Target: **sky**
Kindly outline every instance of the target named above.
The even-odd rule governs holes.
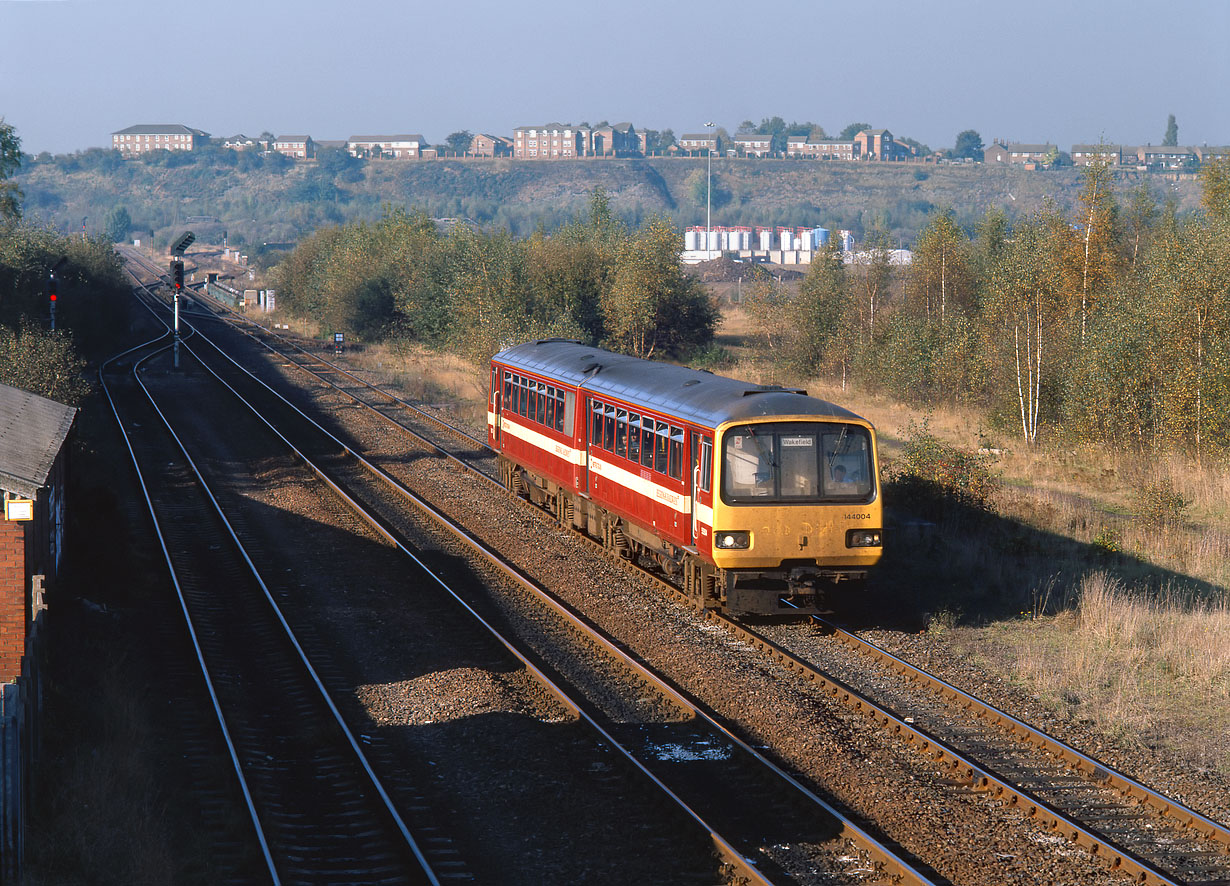
[[[1082,0],[999,3],[982,0],[810,0],[599,0],[518,2],[481,0],[212,0],[199,4],[144,0],[0,0],[0,117],[15,128],[25,153],[66,153],[110,145],[110,133],[141,123],[181,123],[214,135],[306,134],[319,141],[364,134],[420,133],[432,144],[459,130],[509,135],[521,124],[628,122],[636,127],[698,133],[709,120],[733,133],[742,121],[774,117],[819,123],[833,136],[851,122],[863,122],[938,149],[952,147],[958,132],[973,128],[985,141],[1051,143],[1069,151],[1074,143],[1161,144],[1169,114],[1176,115],[1180,145],[1230,145],[1230,0]]]

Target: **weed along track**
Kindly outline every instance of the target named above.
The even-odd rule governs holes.
[[[636,749],[646,769],[691,770],[683,793],[721,786],[748,810],[771,790],[755,777],[732,771],[726,740],[700,734],[672,692],[714,717],[719,727],[751,745],[831,810],[888,847],[888,857],[863,849],[843,857],[844,838],[831,824],[816,831],[818,815],[775,801],[755,814],[770,826],[757,842],[745,834],[730,840],[770,880],[774,871],[794,882],[891,881],[894,862],[933,880],[965,884],[1002,883],[1209,882],[1228,877],[1218,837],[1167,823],[1138,795],[1123,800],[1091,764],[1092,781],[1055,757],[1002,734],[944,694],[863,658],[823,629],[804,625],[737,626],[682,605],[652,578],[604,555],[546,514],[496,488],[488,469],[492,461],[472,439],[426,428],[410,409],[333,368],[311,371],[213,320],[199,324],[210,340],[286,399],[253,393],[270,415],[282,416],[290,402],[331,430],[333,443],[314,443],[331,479],[359,499],[384,529],[422,551],[433,574],[467,576],[471,607],[528,646],[527,657],[566,683],[589,687],[585,695],[612,744]],[[419,666],[385,668],[400,673],[399,680],[349,679],[355,695],[383,713],[368,713],[376,725],[401,723],[412,745],[416,726],[439,726],[474,690],[461,688],[446,701],[425,687],[448,688],[460,673]],[[431,626],[438,610],[422,608],[423,592],[387,591],[368,599],[351,589],[345,599],[318,605],[346,617],[317,623],[319,634],[359,621],[415,619],[429,636],[461,631],[452,620]],[[566,615],[546,614],[534,593],[477,560],[476,547],[498,553],[515,572],[560,600]],[[387,490],[402,486],[465,529],[470,541],[446,540],[432,523],[411,515],[403,494]],[[239,387],[245,375],[201,341],[193,351]],[[358,453],[389,479],[359,481],[340,453]],[[668,689],[650,689],[645,676],[630,677],[615,650],[667,681]],[[353,640],[333,640],[337,662],[363,657]],[[270,419],[295,441],[308,433],[298,418]],[[602,802],[637,802],[625,780]],[[397,661],[397,639],[379,643],[381,659]],[[709,805],[714,819],[737,821],[736,811]],[[582,638],[592,624],[610,644]],[[366,399],[385,402],[380,412],[355,406]],[[704,840],[691,850],[704,858],[713,848]],[[526,745],[525,757],[558,754]],[[600,755],[599,777],[615,772]],[[489,852],[519,852],[505,841]],[[583,765],[567,771],[570,779],[583,778]],[[521,796],[504,808],[523,809]]]

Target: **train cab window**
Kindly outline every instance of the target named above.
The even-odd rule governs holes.
[[[669,447],[670,449],[669,426],[663,422],[657,422],[654,437],[655,446],[653,460],[654,470],[663,474],[667,474]]]
[[[513,392],[512,374],[508,372],[504,372],[504,404],[506,409],[516,412],[516,408],[515,401],[512,396]]]
[[[641,425],[641,416],[635,413],[630,413],[628,420],[628,447],[627,456],[632,462],[637,462],[640,458],[642,438]],[[646,420],[651,424],[651,420]]]
[[[792,423],[748,425],[726,432],[723,444],[721,488],[723,499],[731,503],[797,502],[835,500],[865,500],[873,492],[870,433],[858,426],[832,423]]]
[[[711,489],[711,482],[713,474],[713,444],[710,438],[702,438],[700,442],[699,464],[699,489],[708,493]]]
[[[489,407],[494,408],[499,399],[499,395],[501,387],[500,380],[500,373],[497,367],[492,367],[491,374],[491,382],[489,394]]]
[[[672,426],[669,430],[670,437],[667,475],[676,480],[683,480],[682,463],[684,448],[684,435],[683,430]]]
[[[615,441],[614,450],[615,454],[625,458],[627,457],[627,439],[628,435],[627,414],[626,410],[618,409],[615,416]]]

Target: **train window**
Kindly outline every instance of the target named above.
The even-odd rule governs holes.
[[[782,498],[814,498],[817,494],[817,479],[816,438],[814,434],[781,434],[778,439],[780,447],[780,481]]]
[[[659,421],[656,426],[656,446],[654,456],[654,468],[658,473],[667,474],[668,456],[670,445],[669,429],[667,424]]]
[[[556,420],[556,403],[555,390],[553,386],[547,386],[545,392],[545,422],[548,427],[554,428]]]
[[[516,408],[515,401],[512,395],[513,391],[512,374],[508,372],[504,372],[504,400],[505,408],[515,412]]]
[[[564,392],[557,409],[557,428],[571,438],[574,432],[575,394],[571,391]]]
[[[654,435],[655,423],[653,419],[646,418],[644,424],[642,447],[640,463],[646,467],[653,468],[654,464],[655,434]]]
[[[711,488],[711,479],[713,475],[713,444],[710,438],[702,438],[700,443],[699,478],[699,486],[702,491],[709,492]]]
[[[533,419],[538,423],[544,423],[544,394],[545,384],[540,382],[536,383],[531,382],[534,386],[534,397],[533,401],[534,405],[534,412]]]
[[[684,435],[683,430],[672,426],[670,430],[670,446],[668,462],[668,475],[675,480],[682,480],[682,463],[684,447]]]
[[[615,447],[616,428],[615,409],[613,406],[606,406],[604,420],[604,429],[603,448],[610,452],[615,452]]]
[[[596,401],[591,401],[590,434],[590,443],[591,447],[602,447],[602,424],[603,408],[602,404]]]
[[[614,450],[615,454],[625,458],[627,457],[627,433],[628,429],[627,420],[627,414],[626,410],[618,409],[615,416],[615,443]]]
[[[630,413],[628,420],[628,447],[627,456],[631,461],[636,462],[640,459],[640,455],[642,447],[641,417],[635,413]],[[647,423],[652,427],[652,421],[647,419]]]
[[[732,503],[792,502],[866,499],[874,489],[870,434],[862,427],[833,423],[792,423],[747,425],[730,431],[724,437],[721,466],[723,498]]]

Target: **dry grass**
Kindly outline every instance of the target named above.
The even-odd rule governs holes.
[[[1147,459],[1098,447],[1070,450],[1028,449],[1008,434],[992,431],[981,413],[959,408],[921,410],[822,381],[781,378],[773,365],[750,346],[747,316],[737,307],[725,312],[718,341],[738,362],[724,373],[753,381],[803,384],[812,394],[850,407],[876,424],[884,458],[895,459],[911,427],[926,421],[928,431],[944,442],[969,451],[991,450],[1003,487],[994,500],[996,528],[982,535],[939,526],[940,547],[928,539],[898,542],[909,564],[896,575],[898,600],[955,629],[947,633],[972,655],[1015,679],[1071,717],[1086,720],[1105,733],[1167,750],[1201,765],[1230,771],[1230,655],[1230,508],[1230,471],[1224,463],[1195,464],[1179,454]],[[451,402],[458,415],[478,428],[485,422],[484,371],[437,353],[372,346],[350,358],[420,402]],[[1163,506],[1147,517],[1140,514],[1160,500]]]
[[[1168,587],[1158,592],[1127,586],[1106,572],[1092,572],[1080,582],[1077,599],[1057,615],[954,631],[954,643],[1007,674],[1067,717],[1088,721],[1107,734],[1189,760],[1200,767],[1230,771],[1230,605],[1230,596],[1223,594],[1216,600],[1195,599],[1188,593]]]

